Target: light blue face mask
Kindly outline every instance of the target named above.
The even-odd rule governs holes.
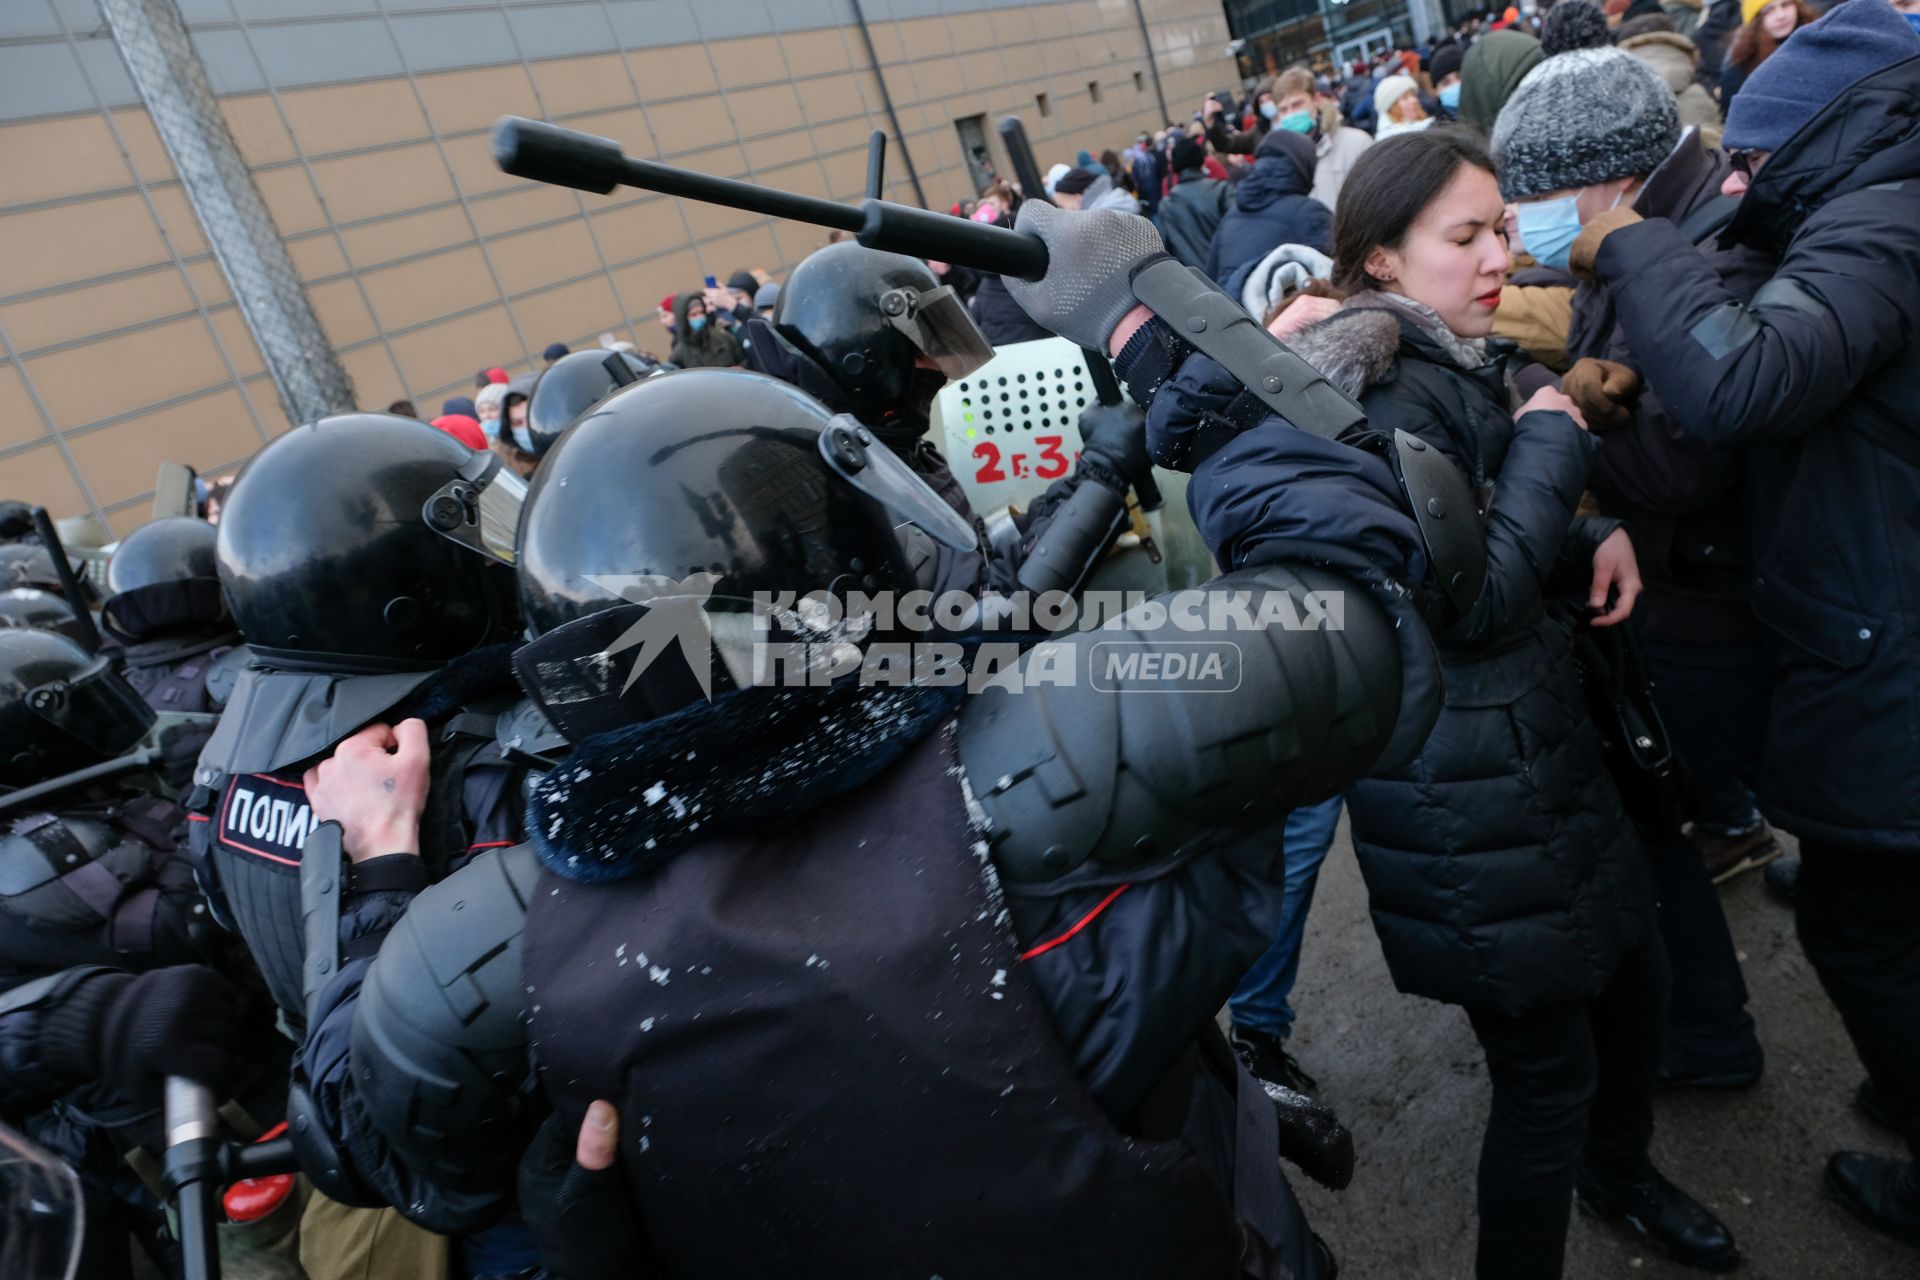
[[[689,317],[688,323],[691,330],[696,333],[700,332],[705,328],[707,321],[707,317],[703,315]]]
[[[1307,111],[1298,111],[1281,118],[1277,122],[1279,128],[1286,131],[1302,134],[1312,133],[1314,125],[1313,114]]]
[[[1441,105],[1448,110],[1457,112],[1460,103],[1462,84],[1458,81],[1437,90],[1437,98]]]
[[[515,426],[510,429],[515,444],[523,453],[535,453],[533,440],[529,428],[524,426]]]
[[[502,423],[498,416],[491,419],[482,420],[481,427],[486,437],[490,442],[499,439]]]
[[[1273,121],[1278,115],[1278,105],[1271,101],[1264,101],[1259,106],[1259,112],[1266,120]]]
[[[1556,199],[1517,204],[1517,227],[1522,247],[1541,265],[1560,270],[1567,269],[1570,248],[1582,229],[1576,194]]]

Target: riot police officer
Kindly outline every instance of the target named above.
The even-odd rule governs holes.
[[[182,848],[185,810],[131,781],[147,762],[139,747],[155,716],[104,658],[93,657],[71,640],[45,630],[0,630],[0,804],[0,863],[8,869],[0,891],[0,1109],[80,1172],[88,1210],[81,1275],[107,1277],[127,1275],[129,1231],[159,1261],[169,1251],[160,1202],[121,1162],[121,1155],[143,1145],[158,1147],[156,1107],[165,1075],[183,1075],[218,1086],[240,1077],[248,1009],[239,991],[205,962],[222,952]]]
[[[54,631],[84,645],[88,634],[71,606],[59,596],[47,591],[30,587],[17,587],[0,590],[0,628],[22,628]]]
[[[533,383],[525,414],[526,441],[534,458],[544,457],[559,439],[562,433],[592,406],[615,391],[654,374],[660,367],[629,352],[597,349],[568,353],[544,370]]]
[[[1330,547],[1282,555],[1110,630],[1051,641],[1027,653],[1012,683],[866,681],[913,632],[895,616],[830,626],[815,645],[796,610],[773,610],[774,656],[802,676],[767,688],[762,653],[741,654],[741,599],[907,592],[917,582],[902,526],[963,547],[973,530],[857,422],[752,374],[696,370],[623,391],[573,428],[543,466],[524,515],[516,569],[533,641],[516,656],[516,672],[574,750],[534,788],[528,845],[486,857],[416,898],[352,994],[345,973],[321,999],[338,1021],[353,996],[352,1072],[325,1091],[393,1181],[437,1190],[431,1209],[482,1214],[511,1195],[513,1164],[537,1104],[526,1097],[518,1033],[525,1010],[559,1131],[572,1132],[594,1097],[619,1101],[626,1176],[641,1229],[612,1250],[628,1273],[882,1275],[910,1257],[946,1274],[1327,1274],[1277,1166],[1274,1110],[1207,1027],[1213,1011],[1270,939],[1283,871],[1269,827],[1287,811],[1417,747],[1435,713],[1432,652],[1403,587],[1420,567],[1420,538],[1382,467],[1316,476],[1324,502],[1358,515],[1345,559]],[[1174,638],[1234,655],[1233,697],[1092,665],[1102,643],[1162,654]],[[352,781],[350,760],[327,801],[363,858],[412,817],[407,796]],[[1284,616],[1338,597],[1342,627],[1169,627],[1236,602],[1253,617]],[[643,604],[621,596],[630,583],[664,581]],[[862,676],[814,678],[824,657]]]
[[[107,571],[109,595],[101,609],[101,625],[123,646],[119,655],[126,680],[158,711],[212,716],[220,711],[246,656],[239,651],[240,639],[221,592],[216,565],[214,526],[189,517],[169,517],[151,522],[133,531],[115,547]]]
[[[992,358],[993,349],[960,299],[920,260],[847,241],[820,249],[801,262],[782,289],[771,320],[755,318],[746,325],[749,367],[800,387],[833,411],[851,413],[963,516],[977,518],[942,453],[927,436],[936,395],[947,382],[968,376]],[[1093,406],[1083,413],[1080,426],[1084,448],[1072,472],[1049,487],[995,539],[980,525],[980,548],[962,553],[923,547],[921,581],[933,591],[1078,590],[1125,526],[1125,493],[1150,470],[1140,412],[1131,406]]]

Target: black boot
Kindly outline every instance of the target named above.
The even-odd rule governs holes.
[[[1828,1193],[1868,1226],[1910,1245],[1920,1246],[1920,1173],[1913,1162],[1855,1152],[1840,1152],[1829,1158],[1824,1180]]]
[[[1253,1076],[1259,1079],[1311,1096],[1317,1091],[1317,1083],[1287,1051],[1283,1039],[1261,1031],[1233,1026],[1229,1037],[1232,1048]]]
[[[1669,1181],[1649,1164],[1635,1177],[1623,1177],[1584,1167],[1576,1180],[1576,1200],[1583,1210],[1605,1219],[1622,1219],[1679,1265],[1707,1271],[1728,1272],[1740,1264],[1740,1255],[1730,1231],[1701,1203]]]
[[[1872,1123],[1892,1133],[1897,1133],[1897,1127],[1888,1103],[1872,1079],[1868,1078],[1858,1086],[1853,1105],[1857,1113]]]
[[[1800,856],[1796,854],[1779,858],[1766,865],[1763,872],[1763,880],[1767,892],[1777,900],[1789,906],[1794,905],[1797,895],[1797,882],[1801,864]]]

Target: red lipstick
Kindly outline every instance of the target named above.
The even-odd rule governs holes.
[[[1490,309],[1497,309],[1500,304],[1501,292],[1498,288],[1477,298],[1476,302]]]

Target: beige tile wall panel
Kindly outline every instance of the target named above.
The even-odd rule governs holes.
[[[583,114],[569,118],[568,127],[612,139],[621,143],[627,154],[642,157],[652,156],[656,149],[646,112],[636,104],[611,110]]]
[[[464,213],[456,203],[342,229],[340,235],[348,257],[357,269],[364,271],[475,238]]]
[[[713,92],[719,87],[713,66],[703,51],[696,47],[650,49],[627,52],[624,57],[642,100],[649,105],[678,97]]]
[[[31,441],[47,439],[42,419],[28,394],[18,369],[9,361],[0,363],[0,449],[14,448]],[[4,474],[8,481],[7,491],[18,493],[29,492],[13,486],[14,467],[13,458],[0,461],[0,474]]]
[[[534,83],[547,115],[556,117],[575,112],[592,110],[633,100],[633,85],[620,53],[542,61],[532,63]]]
[[[846,41],[838,30],[820,30],[792,33],[782,38],[780,45],[791,73],[798,78],[844,70],[851,65]]]
[[[688,240],[687,224],[675,203],[663,197],[613,207],[602,204],[603,198],[589,196],[587,202],[591,222],[609,260],[617,264],[655,254]]]
[[[394,400],[413,397],[414,393],[403,382],[384,344],[373,345],[339,352],[340,361],[354,384],[360,407],[368,411],[381,411]],[[276,426],[284,424],[283,416],[277,405],[277,397],[271,388],[250,389],[256,404],[275,404],[272,417]],[[427,410],[425,388],[421,394],[423,412]],[[470,381],[474,370],[468,370],[464,376]],[[436,411],[439,403],[435,400],[430,407]]]
[[[733,126],[721,104],[712,98],[701,98],[649,105],[648,116],[652,123],[660,153],[671,156],[700,151],[734,139]]]
[[[70,437],[67,443],[100,504],[108,507],[149,494],[160,462],[191,457],[209,466],[241,459],[256,451],[261,442],[239,388],[230,385],[213,395],[142,415],[139,419]],[[122,522],[130,527],[144,517]]]
[[[536,352],[554,340],[574,345],[604,329],[624,327],[625,320],[616,301],[610,278],[603,273],[590,278],[515,300],[510,305],[522,331]],[[657,298],[636,302],[635,307],[650,306]]]
[[[295,143],[304,155],[311,157],[430,137],[430,130],[410,85],[401,79],[280,92],[280,107],[292,129]]]
[[[348,272],[349,267],[337,234],[329,229],[295,239],[286,241],[290,258],[303,281],[313,281],[331,278]]]
[[[138,194],[127,193],[0,216],[0,278],[0,297],[50,287],[167,261],[169,256],[158,229]],[[19,252],[15,246],[32,246],[32,252]]]
[[[577,216],[563,223],[488,240],[488,250],[503,287],[509,295],[532,292],[553,282],[600,270],[602,264],[584,216]]]
[[[210,311],[207,317],[218,339],[227,361],[234,367],[235,375],[242,380],[266,372],[266,364],[238,306],[228,306],[217,310]]]
[[[248,94],[221,98],[221,107],[231,133],[245,161],[252,167],[296,158],[298,154],[272,97],[266,94]],[[288,230],[283,224],[281,228],[284,235]]]
[[[177,177],[144,106],[115,110],[111,116],[120,141],[140,179],[149,184],[173,181]]]
[[[23,365],[54,421],[65,431],[226,382],[228,377],[206,324],[197,314],[153,326],[133,336],[108,339],[26,359]]]
[[[57,517],[86,512],[87,504],[64,457],[53,443],[10,455],[0,462],[0,477],[4,477],[7,492],[17,495],[30,495]]]
[[[767,226],[763,223],[729,236],[702,241],[699,251],[710,272],[723,281],[736,270],[773,269],[780,261],[777,246]]]
[[[311,167],[333,222],[340,224],[416,208],[456,197],[437,148],[429,142],[387,150],[314,161]],[[499,186],[503,177],[487,158],[486,167],[494,171],[488,186]],[[474,188],[465,186],[466,176],[456,163],[455,172],[470,195]],[[453,161],[452,149],[460,144],[449,143],[449,161]],[[476,140],[484,152],[485,138]]]
[[[170,267],[87,286],[60,290],[0,308],[0,325],[16,350],[26,352],[87,337],[108,330],[190,312],[195,306],[182,275]]]
[[[514,351],[519,347],[504,309],[492,308],[392,337],[391,345],[408,385],[421,389],[436,386],[451,378],[467,380],[469,392],[473,371],[485,363],[485,357],[476,353]],[[427,417],[437,416],[439,401],[419,404]]]
[[[748,85],[759,84],[782,73],[781,44],[770,36],[753,36],[730,39],[713,40],[708,43],[708,54],[721,87],[729,90]],[[698,51],[690,49],[689,56],[698,56]]]
[[[432,125],[442,134],[489,128],[501,115],[512,114],[535,117],[540,114],[531,77],[522,65],[513,65],[420,75],[415,79]]]
[[[763,87],[731,91],[727,97],[727,109],[736,125],[739,137],[748,138],[790,130],[804,123],[799,99],[792,83],[780,83]]]
[[[182,259],[208,256],[212,253],[200,223],[182,187],[177,184],[148,188],[147,193],[175,254]]]
[[[230,289],[217,262],[210,257],[186,262],[186,275],[203,305],[214,306],[230,299]]]
[[[252,175],[280,235],[285,239],[326,225],[327,217],[305,169],[298,165],[289,165],[266,170],[256,169]]]
[[[471,246],[359,275],[379,324],[389,332],[496,301],[500,298],[479,247]]]
[[[379,330],[361,295],[360,285],[354,279],[341,279],[307,287],[308,296],[329,340],[336,348],[350,345],[375,337]]]
[[[580,215],[580,204],[571,190],[543,185],[522,184],[519,188],[496,193],[470,202],[466,208],[481,236],[489,240],[540,224]],[[457,207],[449,211],[461,218],[464,228],[467,214]],[[470,232],[452,239],[471,238]]]
[[[460,193],[471,199],[496,192],[517,191],[527,186],[525,182],[502,173],[492,159],[489,136],[483,133],[441,141],[446,157],[442,173],[450,171]]]
[[[0,164],[4,164],[7,178],[0,200],[10,206],[130,187],[133,179],[122,158],[105,115],[91,115],[25,122],[0,127]]]
[[[665,334],[653,326],[654,309],[664,295],[700,288],[703,274],[698,257],[691,247],[672,250],[645,261],[614,268],[612,278],[621,295],[635,311],[633,319],[642,336],[634,339],[645,347],[643,336],[657,344],[656,352],[664,357],[668,343]]]

